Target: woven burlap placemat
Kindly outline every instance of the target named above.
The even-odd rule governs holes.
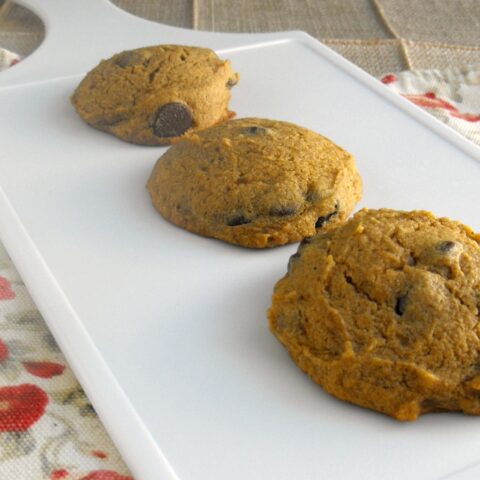
[[[478,0],[429,0],[421,2],[414,0],[275,0],[130,0],[112,0],[120,7],[136,15],[166,24],[202,30],[237,32],[258,32],[290,30],[305,30],[373,75],[378,76],[386,72],[410,69],[441,69],[453,66],[478,65],[480,61],[480,10]],[[0,1],[0,46],[27,56],[42,41],[44,31],[41,21],[25,9],[8,1]]]

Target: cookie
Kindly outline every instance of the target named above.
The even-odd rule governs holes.
[[[174,142],[187,133],[208,127],[227,120],[235,114],[227,109],[231,95],[230,90],[238,81],[238,74],[232,71],[229,61],[219,59],[213,51],[208,49],[175,45],[162,45],[125,51],[103,61],[85,76],[71,98],[72,103],[83,120],[93,127],[110,133],[126,141],[147,145],[162,145]]]
[[[361,181],[352,156],[323,136],[301,127],[285,122],[248,117],[207,129],[190,136],[170,148],[157,162],[147,185],[153,204],[163,217],[175,224],[195,233],[251,248],[264,248],[297,241],[318,231],[343,222],[361,196]]]
[[[480,415],[480,236],[461,224],[445,218],[437,218],[425,211],[403,212],[389,210],[362,210],[338,229],[319,234],[302,243],[297,252],[291,257],[287,274],[275,287],[269,318],[271,331],[286,348],[297,365],[329,393],[343,400],[387,414],[399,420],[414,420],[422,413],[438,411],[461,411],[474,415]]]

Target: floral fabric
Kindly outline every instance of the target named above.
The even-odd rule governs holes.
[[[406,71],[395,74],[384,75],[381,80],[394,91],[430,113],[478,145],[480,145],[480,66],[467,68],[452,68],[441,71],[437,70],[428,70]]]
[[[118,453],[108,437],[93,408],[76,380],[5,251],[0,243],[0,480],[132,480]]]

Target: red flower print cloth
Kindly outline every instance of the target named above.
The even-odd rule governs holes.
[[[452,68],[444,71],[431,70],[425,71],[408,71],[385,75],[380,79],[386,86],[445,123],[478,145],[480,145],[480,68]]]
[[[66,479],[69,475],[68,471],[64,469],[60,469],[62,470],[55,470],[51,472],[50,476],[50,480],[57,480]]]
[[[0,277],[0,301],[3,300],[10,300],[14,298],[15,298],[15,294],[11,288],[9,281],[5,278],[1,276]]]
[[[101,470],[103,471],[95,471],[81,478],[81,480],[133,480],[132,477],[126,476],[121,475],[113,471]]]
[[[89,401],[70,370],[66,361],[30,298],[26,289],[0,243],[0,480],[133,480],[97,417]]]
[[[48,404],[48,398],[45,392],[37,386],[29,384],[22,384],[24,385],[0,387],[0,432],[18,432],[25,431],[39,419],[44,414],[46,405]]]
[[[8,358],[9,354],[9,351],[7,345],[3,342],[1,338],[0,339],[0,363],[4,361]]]
[[[65,366],[58,363],[45,361],[43,362],[32,362],[23,362],[25,369],[31,374],[38,377],[45,378],[51,378],[58,375],[62,374],[65,368]]]

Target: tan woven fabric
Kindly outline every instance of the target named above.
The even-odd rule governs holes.
[[[389,71],[408,69],[446,68],[451,66],[480,65],[480,0],[350,0],[112,0],[116,5],[136,15],[163,23],[182,27],[216,31],[247,32],[282,31],[300,29],[308,32],[373,75],[377,76]],[[9,1],[0,1],[0,46],[27,56],[40,43],[43,36],[43,26],[39,19]]]
[[[480,3],[475,0],[354,0],[237,0],[195,0],[197,11],[195,27],[203,30],[250,32],[302,29],[317,37],[332,48],[372,74],[377,76],[386,71],[423,68],[442,68],[480,63],[479,49],[480,43]]]
[[[410,59],[411,69],[440,69],[448,68],[453,66],[458,67],[462,67],[468,65],[480,65],[480,47],[473,47],[438,44],[415,42],[410,42],[408,46],[408,52]]]
[[[480,1],[474,0],[376,0],[379,12],[388,22],[390,28],[398,37],[414,41],[435,42],[443,44],[472,45],[480,45]]]
[[[387,72],[394,72],[402,70],[406,68],[403,54],[400,42],[394,39],[386,40],[348,40],[326,39],[323,42],[338,53],[368,72],[374,76],[378,77]]]
[[[41,42],[44,36],[44,26],[40,19],[35,15],[25,8],[11,3],[0,0],[0,47],[2,47],[16,52],[23,56],[32,52]]]
[[[379,38],[389,38],[390,34],[381,20],[376,13],[376,9],[370,0],[345,0],[339,1],[321,0],[197,0],[193,3],[198,11],[198,19],[194,27],[203,30],[242,32],[255,32],[293,30],[303,30],[318,38],[366,39]]]
[[[125,10],[137,16],[170,25],[186,28],[192,28],[193,20],[192,0],[143,0],[139,1],[131,0],[114,0],[112,3]]]

